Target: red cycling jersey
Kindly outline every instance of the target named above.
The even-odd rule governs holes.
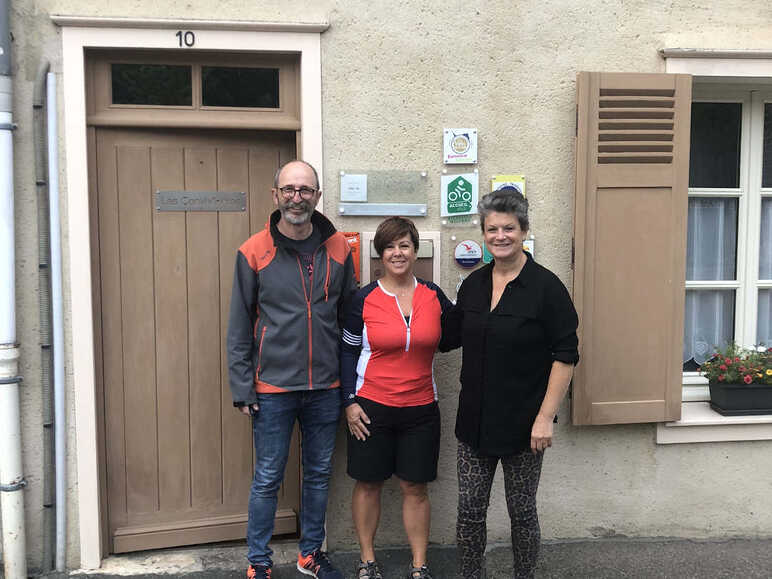
[[[439,287],[430,282],[417,280],[409,317],[403,315],[396,295],[388,292],[376,281],[359,290],[349,304],[343,331],[341,379],[345,404],[350,404],[358,396],[392,407],[427,405],[437,399],[432,363],[441,335],[441,313],[452,305]]]

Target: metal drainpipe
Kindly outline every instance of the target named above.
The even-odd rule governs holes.
[[[0,0],[0,514],[2,518],[2,536],[5,579],[23,579],[27,577],[24,499],[23,489],[25,485],[22,469],[20,398],[18,367],[19,350],[16,341],[15,312],[15,249],[14,226],[13,140],[12,93],[8,0]]]
[[[54,396],[55,491],[56,517],[55,560],[56,571],[65,572],[66,554],[66,431],[65,406],[64,353],[62,273],[62,257],[59,200],[58,126],[57,88],[56,74],[48,72],[47,77],[47,123],[49,210],[50,223],[49,238],[51,246],[51,280],[53,339]]]
[[[33,124],[35,163],[35,176],[37,191],[39,256],[38,262],[39,280],[38,284],[40,323],[41,402],[43,434],[43,517],[41,571],[46,573],[52,570],[54,558],[53,552],[55,532],[54,505],[54,477],[52,371],[51,318],[48,198],[46,166],[45,105],[46,79],[50,66],[49,61],[44,61],[38,67],[33,92]]]

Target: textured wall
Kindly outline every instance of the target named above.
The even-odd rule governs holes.
[[[54,72],[61,72],[60,32],[50,23],[49,14],[284,21],[330,21],[330,29],[322,35],[325,210],[335,216],[339,170],[429,170],[430,217],[418,221],[422,229],[439,229],[438,204],[442,127],[478,127],[481,192],[492,173],[525,172],[538,259],[570,284],[575,76],[578,70],[663,72],[665,64],[656,51],[665,47],[768,49],[772,26],[772,9],[766,0],[697,3],[681,0],[593,1],[388,2],[321,0],[317,2],[224,0],[218,2],[133,0],[11,0],[14,41],[16,144],[18,334],[22,350],[25,468],[30,485],[26,493],[30,563],[38,566],[42,533],[41,448],[37,276],[37,230],[31,128],[32,83],[41,58],[51,60]],[[772,462],[760,460],[772,451],[771,442],[656,446],[653,425],[577,429],[564,424],[569,412],[563,409],[554,447],[547,455],[539,497],[544,538],[606,536],[611,535],[709,537],[732,535],[772,536],[772,502],[752,498],[769,496]],[[438,355],[436,371],[444,420],[440,478],[431,488],[433,503],[432,541],[445,543],[454,541],[455,481],[453,423],[457,393],[458,355]],[[356,542],[348,515],[351,484],[344,472],[345,448],[342,430],[331,498],[330,547],[349,548]],[[380,545],[405,543],[399,515],[397,488],[388,486],[379,540]],[[70,410],[70,565],[78,564],[74,421]],[[451,296],[459,276],[450,256],[450,235],[478,237],[477,228],[443,231],[442,285]],[[492,540],[507,540],[508,523],[499,481],[492,502],[489,529]],[[342,230],[372,230],[379,219],[335,218]],[[68,373],[68,408],[72,408],[72,380]]]

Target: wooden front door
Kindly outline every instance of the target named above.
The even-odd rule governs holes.
[[[240,244],[264,225],[272,208],[270,192],[276,167],[295,156],[295,132],[224,131],[97,128],[92,155],[96,169],[91,195],[98,232],[95,259],[99,282],[95,297],[102,314],[97,327],[100,390],[104,393],[104,467],[108,536],[112,553],[243,538],[253,463],[250,420],[233,408],[229,387],[225,341],[235,255]],[[247,192],[246,211],[158,211],[155,204],[156,190],[227,192]],[[277,534],[295,532],[299,498],[298,438],[294,440],[275,523]]]

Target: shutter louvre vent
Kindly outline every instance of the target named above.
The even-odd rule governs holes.
[[[631,88],[607,88],[599,90],[598,111],[598,134],[597,163],[605,164],[671,164],[673,160],[673,124],[675,100],[673,90],[663,89]]]

